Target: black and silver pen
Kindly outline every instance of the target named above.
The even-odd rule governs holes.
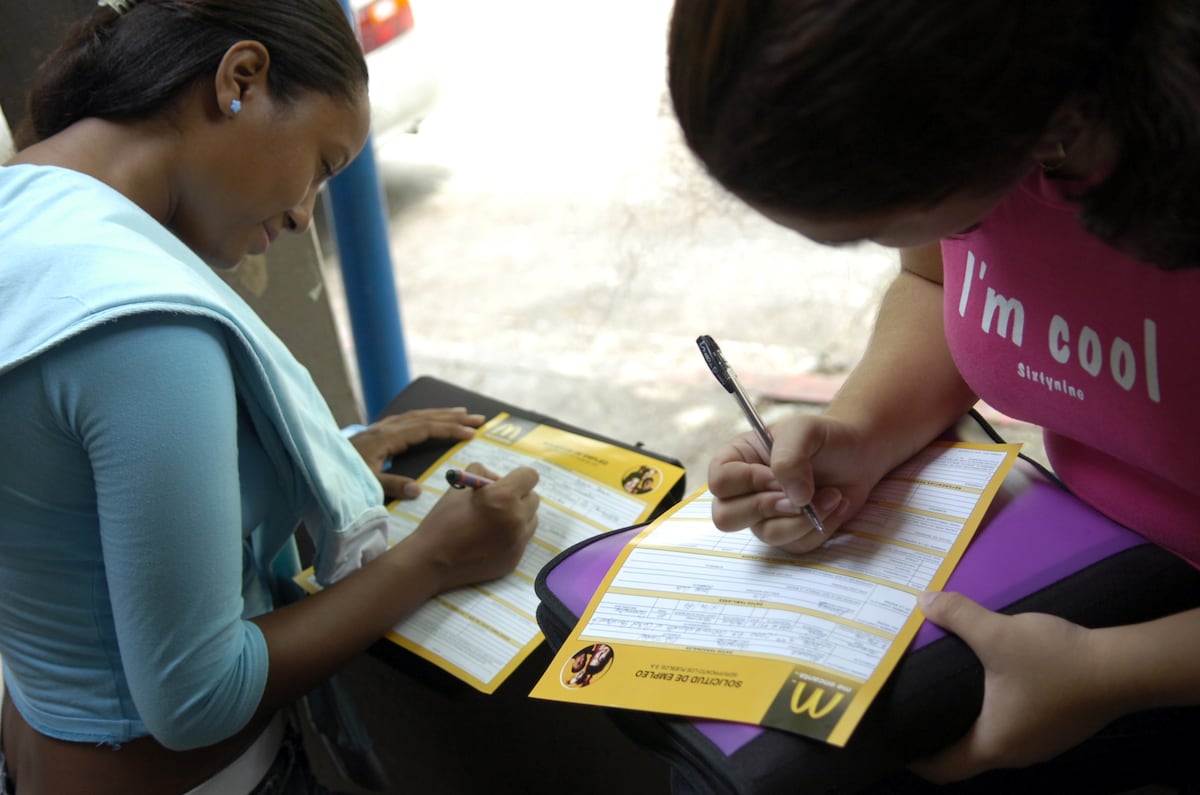
[[[718,346],[711,336],[703,335],[697,338],[697,344],[708,366],[721,385],[729,392],[734,395],[740,407],[769,454],[773,445],[773,439],[769,430],[748,398],[737,379],[736,375],[725,359]],[[825,535],[825,527],[810,503],[800,509],[821,535]]]

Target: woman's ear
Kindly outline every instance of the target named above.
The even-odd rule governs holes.
[[[215,97],[218,113],[231,119],[241,112],[242,108],[251,102],[264,101],[269,98],[267,78],[270,65],[270,53],[261,42],[247,40],[236,43],[227,50],[218,67],[214,80]]]
[[[1045,171],[1052,171],[1062,167],[1069,155],[1072,145],[1091,123],[1087,100],[1079,97],[1072,97],[1063,102],[1052,116],[1044,131],[1035,144],[1031,156]]]

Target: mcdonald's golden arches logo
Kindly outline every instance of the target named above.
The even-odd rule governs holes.
[[[794,688],[791,699],[791,710],[793,714],[800,715],[808,714],[814,721],[819,721],[835,709],[843,699],[846,694],[839,692],[834,693],[831,698],[825,700],[826,688],[815,685],[805,698],[806,682],[800,680]]]
[[[763,718],[764,725],[779,727],[807,736],[819,739],[828,739],[835,730],[855,697],[857,683],[841,681],[835,676],[815,675],[799,670],[793,670],[792,674],[782,683]]]
[[[538,426],[537,423],[510,416],[494,427],[488,429],[484,434],[488,439],[505,444],[513,444]]]

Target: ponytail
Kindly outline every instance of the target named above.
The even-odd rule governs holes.
[[[45,131],[59,131],[87,115],[99,115],[88,112],[89,105],[103,79],[99,61],[117,14],[106,6],[92,11],[88,17],[72,26],[51,57],[47,58],[34,73],[27,102],[27,114],[14,133],[14,145],[19,150],[51,134]]]

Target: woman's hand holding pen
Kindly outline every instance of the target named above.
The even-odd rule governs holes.
[[[494,579],[510,572],[515,568],[536,528],[539,497],[533,490],[538,481],[538,473],[531,468],[520,467],[501,477],[476,463],[466,470],[495,480],[482,488],[457,489],[449,488],[412,535],[395,548],[407,547],[408,552],[420,555],[438,576],[438,592],[462,585]]]
[[[820,546],[844,520],[859,510],[882,473],[872,478],[868,447],[853,427],[825,416],[797,416],[772,427],[774,445],[769,455],[755,433],[742,434],[720,449],[711,461],[708,472],[709,488],[714,496],[713,521],[721,530],[734,531],[748,528],[765,543],[792,552],[806,552]],[[823,537],[797,507],[811,503],[828,530]]]
[[[485,420],[484,415],[468,413],[465,408],[436,408],[410,411],[384,418],[349,439],[352,444],[376,475],[389,499],[413,499],[421,494],[420,486],[411,478],[388,473],[383,469],[392,458],[403,453],[413,446],[432,439],[470,440]]]

